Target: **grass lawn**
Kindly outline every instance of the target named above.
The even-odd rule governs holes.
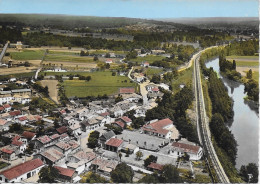
[[[259,84],[259,72],[253,72],[253,79],[257,81]]]
[[[144,73],[149,77],[151,77],[155,74],[158,74],[162,72],[163,70],[164,69],[150,68],[146,68]]]
[[[74,56],[75,55],[79,56],[80,52],[74,51],[76,52],[73,52],[69,50],[67,52],[65,51],[61,51],[63,50],[59,51],[54,50],[56,51],[52,50],[49,50],[48,54],[56,54],[65,55],[69,55]]]
[[[27,73],[20,73],[8,75],[0,75],[0,80],[3,79],[8,78],[8,79],[13,77],[18,78],[33,77],[35,74],[35,72],[29,72]]]
[[[238,60],[240,61],[236,61],[236,66],[239,67],[258,67],[259,66],[259,62],[258,61],[250,60],[242,60],[244,61]],[[231,62],[234,60],[229,60]]]
[[[125,51],[120,51],[106,50],[94,50],[96,51],[90,50],[89,53],[92,54],[104,54],[108,53],[123,54],[127,54],[127,52]]]
[[[56,54],[58,55],[47,55],[44,60],[47,61],[57,61],[72,62],[92,62],[93,64],[94,60],[93,62],[93,57],[82,57],[78,56],[66,55],[60,55]]]
[[[193,70],[193,66],[191,67],[190,68],[183,71],[179,73],[177,77],[173,79],[172,84],[172,91],[175,93],[180,90],[180,85],[183,84],[187,85],[188,84],[192,84],[193,76],[192,77]]]
[[[10,53],[12,58],[12,59],[17,60],[41,60],[43,56],[45,51],[43,50],[24,50],[20,52],[12,52]]]
[[[136,83],[130,83],[130,81],[127,77],[121,76],[112,76],[112,72],[106,71],[104,72],[103,72],[86,73],[86,76],[90,75],[92,79],[88,82],[87,82],[83,80],[67,80],[63,82],[63,84],[65,88],[66,95],[69,97],[77,96],[78,97],[94,96],[108,94],[106,95],[111,95],[117,93],[119,88],[122,87],[136,87]],[[83,75],[83,72],[79,74]],[[126,80],[128,82],[123,82]]]
[[[241,56],[234,55],[230,56],[226,56],[226,58],[229,60],[233,59],[231,60],[236,59],[244,59],[245,60],[250,59],[250,60],[254,59],[255,60],[259,60],[259,56]]]
[[[138,62],[139,64],[143,62],[143,61],[147,61],[147,62],[151,63],[155,61],[159,61],[165,58],[166,57],[153,55],[147,55],[149,56],[142,57],[138,57],[134,59],[129,60],[133,62]]]
[[[0,169],[2,169],[10,165],[11,164],[1,161],[0,162]]]

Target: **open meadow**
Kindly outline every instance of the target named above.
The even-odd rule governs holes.
[[[165,58],[166,57],[154,55],[148,55],[144,57],[138,57],[134,59],[129,60],[133,62],[138,62],[139,64],[143,62],[147,62],[151,63],[155,61],[159,61]]]
[[[47,86],[48,88],[50,98],[57,103],[59,103],[58,100],[58,87],[57,89],[58,81],[56,80],[43,80],[42,79],[41,84],[43,87]]]
[[[75,73],[71,72],[63,73],[46,73],[49,75],[56,75],[54,74],[62,75],[77,74],[85,76],[91,76],[91,80],[88,82],[84,80],[66,80],[62,83],[64,86],[67,97],[73,97],[75,96],[80,97],[95,96],[107,94],[108,95],[112,95],[117,93],[120,87],[135,87],[136,85],[135,83],[131,83],[129,79],[127,77],[123,76],[112,76],[112,72],[108,71],[105,71],[101,72],[92,72],[94,73],[86,72],[81,72]]]

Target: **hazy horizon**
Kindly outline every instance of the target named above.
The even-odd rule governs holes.
[[[113,17],[139,18],[146,19],[176,18],[184,18],[227,17],[258,17],[258,1],[256,0],[214,0],[172,0],[95,0],[87,0],[89,1],[81,0],[0,0],[0,13],[5,14],[51,14],[60,15],[83,16]]]

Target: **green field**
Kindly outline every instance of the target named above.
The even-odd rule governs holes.
[[[231,60],[236,59],[241,59],[248,60],[246,59],[255,60],[259,60],[259,56],[241,56],[234,55],[230,56],[226,56],[226,59],[230,60],[233,59]]]
[[[80,52],[79,51],[77,52],[78,51],[73,52],[69,51],[71,52],[61,51],[57,51],[49,50],[48,54],[54,54],[67,55],[75,56],[75,55],[79,56]]]
[[[238,60],[240,61],[236,61],[236,66],[239,67],[258,67],[259,66],[259,62],[258,61],[250,60],[242,60],[244,61]],[[231,62],[232,62],[232,60],[228,60]]]
[[[257,81],[259,84],[259,72],[253,72],[253,79]]]
[[[149,68],[147,68],[144,73],[149,77],[151,77],[155,74],[158,74],[162,72],[163,70],[163,69]]]
[[[57,61],[72,62],[90,62],[88,63],[92,62],[93,64],[94,60],[93,62],[93,57],[83,57],[79,56],[65,55],[53,55],[49,54],[51,55],[47,55],[44,60],[47,61]]]
[[[125,51],[119,51],[105,50],[96,50],[94,51],[87,51],[91,54],[104,54],[108,53],[123,54],[127,54],[127,52]]]
[[[175,93],[180,90],[180,85],[183,84],[187,85],[188,84],[192,84],[192,80],[193,66],[191,67],[190,68],[183,71],[178,74],[177,78],[174,78],[172,82],[172,91]]]
[[[134,59],[129,60],[133,62],[138,62],[139,64],[143,62],[144,61],[146,61],[150,63],[150,64],[155,61],[159,61],[165,58],[166,57],[153,55],[147,55],[149,56],[142,57],[138,57]]]
[[[11,52],[10,54],[12,58],[12,59],[17,60],[41,60],[45,52],[44,50],[24,50],[20,52]]]
[[[112,76],[112,72],[99,72],[89,73],[85,72],[84,74],[80,73],[78,74],[86,76],[90,75],[92,79],[88,82],[87,82],[83,80],[67,80],[63,82],[65,89],[66,95],[69,97],[78,96],[76,97],[81,97],[94,96],[108,94],[106,95],[111,95],[117,93],[120,87],[134,87],[137,85],[134,83],[130,83],[130,81],[127,77],[121,76]],[[128,82],[123,82],[126,80]]]
[[[24,78],[33,77],[35,74],[35,72],[30,72],[26,73],[21,73],[6,75],[0,75],[0,80],[3,79],[8,78],[8,79],[13,77],[20,78]]]

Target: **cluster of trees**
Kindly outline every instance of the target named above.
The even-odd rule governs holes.
[[[111,172],[111,178],[114,183],[132,183],[133,181],[134,172],[132,168],[125,163],[123,162],[119,164],[118,164],[115,169]]]
[[[138,129],[142,127],[145,123],[144,118],[142,117],[136,117],[133,115],[137,112],[135,110],[131,110],[127,112],[123,115],[129,117],[132,121],[131,127],[136,128],[134,129]]]
[[[62,106],[66,106],[67,103],[68,105],[69,101],[69,100],[66,95],[64,86],[59,84],[57,85],[59,85],[59,89],[58,93],[59,97],[59,100],[62,105]]]
[[[233,62],[231,62],[227,60],[226,59],[224,55],[220,55],[219,58],[219,63],[220,71],[225,73],[228,78],[228,79],[232,80],[239,81],[242,77],[240,73],[236,71],[236,62],[234,59]]]
[[[103,177],[100,176],[100,175],[93,172],[89,172],[86,177],[84,177],[85,175],[83,177],[80,181],[80,183],[109,183],[109,181]]]
[[[109,63],[99,62],[97,63],[97,67],[101,70],[109,69],[110,68],[110,64]]]
[[[87,50],[86,52],[82,51],[80,52],[80,56],[89,56],[89,52]]]
[[[144,166],[146,167],[152,163],[156,163],[157,161],[157,157],[153,155],[149,155],[149,157],[148,158],[144,160]]]
[[[218,145],[219,146],[225,151],[232,162],[235,166],[236,161],[237,149],[237,143],[235,139],[233,134],[229,131],[228,127],[226,126],[223,118],[221,114],[217,113],[216,113],[214,114],[213,115],[210,124],[210,128],[213,135]]]
[[[217,75],[211,67],[209,73],[208,88],[209,96],[210,96],[212,103],[212,113],[220,113],[223,117],[225,122],[233,118],[234,114],[233,107],[233,102],[231,98],[228,94],[227,89],[221,80],[222,79],[219,79]]]
[[[45,94],[43,95],[49,96],[49,93],[48,86],[46,86],[44,87],[37,83],[34,83],[32,86],[33,88],[39,92]]]
[[[182,136],[186,138],[190,141],[198,143],[198,139],[197,132],[195,126],[191,123],[189,119],[186,115],[186,111],[192,103],[193,99],[193,94],[191,86],[186,86],[174,95],[173,96],[171,92],[165,91],[163,90],[164,95],[162,99],[163,100],[158,101],[158,106],[152,109],[147,111],[146,114],[145,120],[147,121],[155,119],[160,119],[169,118],[173,120],[176,127],[180,132]]]
[[[256,40],[250,40],[246,41],[239,41],[231,42],[233,43],[225,47],[225,54],[228,55],[232,55],[247,56],[251,56],[258,52],[259,48],[259,42]]]
[[[128,52],[126,56],[126,60],[129,60],[137,58],[138,53],[136,52],[138,51],[133,50],[129,52]]]
[[[98,145],[98,140],[100,133],[98,131],[94,131],[92,132],[91,132],[88,139],[88,143],[87,144],[89,148],[96,148]]]
[[[45,166],[47,167],[43,167],[40,171],[39,174],[39,178],[38,182],[41,183],[53,183],[57,182],[56,179],[59,175],[60,174],[58,170],[52,166]]]
[[[258,82],[252,79],[248,80],[244,85],[245,85],[244,91],[246,92],[249,99],[254,101],[257,102],[259,101],[259,86]]]
[[[0,29],[0,42],[1,44],[5,44],[8,40],[9,41],[12,43],[16,43],[18,39],[19,40],[22,40],[22,35],[20,30],[7,28],[8,27],[4,26]]]
[[[179,175],[179,170],[178,172],[177,168],[170,164],[166,164],[165,166],[164,164],[162,171],[158,173],[156,172],[152,174],[148,174],[145,176],[140,180],[139,179],[139,183],[181,183],[183,182],[180,176]]]
[[[258,183],[258,174],[259,176],[258,166],[254,163],[249,163],[249,164],[245,166],[246,165],[242,165],[240,169],[239,175],[242,177],[243,181],[247,182],[248,183]]]

